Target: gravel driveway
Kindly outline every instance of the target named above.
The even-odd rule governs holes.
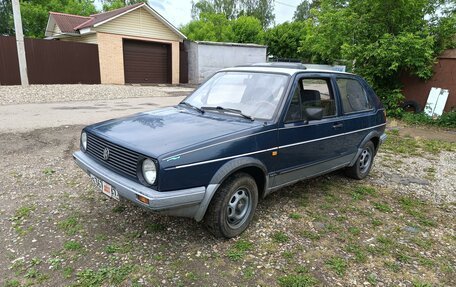
[[[389,139],[378,154],[370,176],[362,181],[351,180],[336,172],[287,187],[260,201],[257,212],[249,229],[238,238],[227,240],[215,239],[199,224],[189,219],[168,217],[150,213],[128,202],[116,202],[95,191],[88,177],[74,163],[71,155],[78,147],[81,124],[22,132],[0,133],[0,281],[0,286],[405,286],[456,286],[456,165],[456,141],[439,141],[403,136],[396,128],[388,131]],[[143,97],[153,93],[157,96],[181,96],[192,88],[171,87],[94,86],[32,86],[25,91],[19,87],[0,87],[1,104],[5,107],[20,103],[28,104],[51,100],[59,101],[108,100],[114,97]],[[444,134],[443,139],[453,134]]]
[[[14,86],[0,86],[0,105],[40,103],[79,101],[106,100],[136,98],[174,96],[183,96],[194,90],[194,87],[188,86],[174,86],[168,85],[146,86],[124,85],[32,85],[28,87]]]

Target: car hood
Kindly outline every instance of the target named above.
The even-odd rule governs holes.
[[[170,107],[147,112],[141,113],[127,117],[111,120],[90,126],[86,130],[109,141],[151,157],[158,158],[161,156],[166,156],[185,151],[190,148],[203,144],[217,142],[218,139],[250,129],[261,126],[259,122],[254,122],[235,116],[227,116],[220,114],[207,112],[203,115],[188,110],[175,107]]]

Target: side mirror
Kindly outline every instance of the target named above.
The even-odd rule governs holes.
[[[305,114],[307,118],[308,121],[315,120],[321,120],[323,117],[323,108],[315,107],[308,107],[310,108],[305,108]]]

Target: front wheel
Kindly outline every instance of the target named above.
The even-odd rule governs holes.
[[[372,167],[375,154],[375,148],[373,143],[369,140],[362,148],[362,150],[354,165],[346,169],[346,175],[352,178],[360,180],[365,178],[369,173]]]
[[[229,178],[222,184],[217,192],[212,199],[205,216],[204,222],[211,233],[217,237],[223,237],[230,238],[235,237],[242,233],[247,228],[253,217],[258,201],[258,189],[255,180],[248,174],[240,172],[235,174]]]

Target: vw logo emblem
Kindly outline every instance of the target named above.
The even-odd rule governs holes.
[[[106,161],[109,159],[110,153],[109,149],[106,147],[103,152],[103,159]]]

